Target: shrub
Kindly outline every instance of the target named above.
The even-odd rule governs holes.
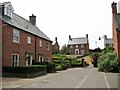
[[[54,63],[44,62],[35,62],[34,65],[46,65],[47,69],[47,73],[52,73],[56,72],[55,69],[55,64]]]
[[[41,75],[46,74],[46,66],[44,65],[35,65],[33,66],[17,66],[13,67],[15,66],[2,67],[2,72],[4,73],[8,73],[14,76],[15,75],[17,75],[19,77],[32,77]]]
[[[119,69],[118,60],[115,54],[113,53],[105,53],[107,54],[102,54],[99,59],[98,65],[98,69],[99,71],[110,72],[119,72]]]
[[[77,60],[78,59],[72,59],[72,67],[78,67],[82,66],[82,62]]]
[[[61,64],[62,62],[62,60],[53,60],[52,62],[55,64]]]
[[[62,70],[62,66],[60,64],[56,66],[56,69],[57,71]]]

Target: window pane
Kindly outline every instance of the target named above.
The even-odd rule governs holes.
[[[31,44],[31,37],[29,35],[27,38],[27,43]]]
[[[42,41],[40,39],[40,47],[42,47]]]
[[[19,31],[14,29],[13,30],[13,42],[19,42]]]
[[[13,57],[12,64],[14,66],[18,66],[19,64],[19,55],[14,54],[12,57]]]

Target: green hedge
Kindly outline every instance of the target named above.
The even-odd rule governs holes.
[[[33,77],[46,74],[47,70],[45,65],[34,65],[32,66],[17,66],[13,67],[13,66],[6,67],[2,67],[3,76],[10,76],[23,77]]]
[[[35,62],[32,64],[37,65],[46,65],[47,69],[47,73],[52,73],[56,72],[55,68],[55,64],[54,63],[44,62]]]
[[[56,71],[61,70],[66,70],[68,66],[67,62],[66,62],[62,60],[53,60],[53,62],[55,65],[55,67]]]
[[[82,66],[82,62],[77,60],[78,59],[72,59],[72,67],[81,67]]]

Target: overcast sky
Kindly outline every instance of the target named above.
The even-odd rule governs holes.
[[[103,48],[104,45],[103,40],[104,39],[98,40],[99,37],[103,37],[103,35],[107,35],[109,37],[107,38],[112,38],[112,13],[111,4],[113,1],[113,0],[4,0],[0,0],[0,2],[10,1],[12,4],[14,9],[14,13],[18,14],[19,15],[28,20],[30,15],[34,14],[37,18],[36,19],[36,25],[52,40],[54,40],[56,36],[58,38],[58,42],[61,48],[64,44],[67,44],[69,35],[74,38],[77,37],[85,37],[87,33],[89,36],[89,40],[90,48],[93,48],[91,49],[98,47]],[[118,3],[119,0],[114,0],[115,3],[116,2]],[[96,41],[97,43],[97,44],[95,43]]]

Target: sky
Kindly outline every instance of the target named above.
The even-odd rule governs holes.
[[[60,46],[61,47],[66,44],[68,43],[69,36],[70,34],[72,38],[81,37],[86,37],[86,34],[88,34],[89,39],[89,43],[90,49],[93,49],[97,47],[103,48],[104,46],[104,39],[98,40],[99,37],[103,37],[103,35],[107,35],[108,38],[112,38],[112,15],[111,2],[112,4],[113,0],[0,0],[0,2],[3,2],[10,1],[13,6],[14,10],[14,14],[15,13],[19,15],[28,20],[29,20],[29,16],[33,14],[36,16],[36,26],[42,31],[53,41],[55,40],[55,37],[57,37],[58,42]],[[114,2],[118,3],[120,1],[118,0],[114,0]]]

